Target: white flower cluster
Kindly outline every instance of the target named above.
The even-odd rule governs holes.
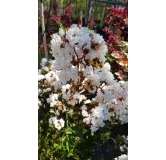
[[[60,28],[59,33],[52,35],[51,46],[51,54],[56,59],[47,61],[46,59],[43,59],[41,63],[42,67],[39,71],[39,93],[41,94],[47,92],[52,91],[47,101],[50,105],[50,107],[54,107],[57,111],[56,112],[56,116],[61,114],[61,112],[65,112],[67,109],[74,108],[80,106],[84,122],[89,126],[92,132],[94,132],[105,125],[105,121],[109,120],[110,121],[114,118],[118,119],[123,123],[128,122],[127,109],[127,82],[119,82],[115,80],[113,75],[111,72],[111,68],[109,63],[105,62],[105,56],[107,52],[107,47],[103,38],[103,37],[91,30],[85,27],[80,28],[76,25],[73,25],[66,31]],[[89,99],[88,95],[92,96]]]
[[[65,121],[61,118],[62,119],[57,119],[57,117],[51,117],[49,120],[49,124],[54,124],[56,129],[60,130],[60,129],[64,127]]]
[[[87,124],[91,124],[91,131],[95,132],[96,131],[97,131],[99,127],[103,127],[105,125],[104,122],[104,121],[109,120],[110,122],[112,117],[113,119],[116,115],[116,118],[120,120],[122,124],[128,122],[127,101],[127,83],[122,84],[115,82],[115,84],[112,80],[113,84],[108,86],[106,85],[101,88],[103,89],[99,88],[97,91],[97,96],[92,100],[98,103],[99,104],[90,110],[86,109],[89,107],[84,105],[84,106],[82,109],[83,116],[86,117],[83,121]]]
[[[58,100],[58,94],[53,94],[52,92],[49,96],[49,98],[47,98],[47,103],[51,104],[50,105],[50,107],[54,107],[57,106],[56,109],[55,115],[58,116],[59,116],[61,111],[63,114],[66,110],[66,106],[61,104],[63,103],[62,102]]]
[[[115,160],[128,160],[128,155],[124,154],[114,159]]]
[[[60,80],[57,78],[59,78],[55,72],[53,71],[53,67],[54,61],[52,60],[47,61],[46,57],[45,59],[44,57],[41,62],[41,69],[39,69],[38,74],[38,79],[39,89],[38,93],[39,95],[43,93],[51,91],[51,90],[54,85],[55,81]]]

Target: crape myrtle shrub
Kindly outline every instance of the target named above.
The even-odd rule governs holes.
[[[52,58],[48,60],[44,58],[41,60],[38,79],[39,96],[38,100],[39,116],[39,159],[44,160],[51,160],[55,159],[60,160],[74,160],[103,159],[107,160],[114,159],[127,159],[127,136],[126,132],[120,132],[115,128],[119,128],[128,123],[127,81],[118,81],[114,78],[110,64],[107,62],[105,57],[108,51],[108,48],[102,36],[85,27],[81,27],[78,25],[73,25],[68,28],[60,28],[58,33],[52,34],[50,45]]]

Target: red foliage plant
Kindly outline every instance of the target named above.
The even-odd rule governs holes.
[[[104,38],[108,46],[108,48],[111,58],[112,56],[115,60],[112,65],[115,70],[115,75],[116,75],[118,79],[123,80],[128,77],[125,76],[128,71],[128,58],[126,53],[125,52],[123,44],[122,46],[122,41],[128,41],[128,3],[127,1],[124,5],[124,8],[116,8],[112,6],[113,7],[107,7],[105,8],[107,13],[108,13],[106,17],[105,16],[104,24],[105,26],[103,30],[105,34]]]
[[[69,13],[67,14],[71,14],[72,10],[72,4],[70,4],[66,9],[66,14]]]

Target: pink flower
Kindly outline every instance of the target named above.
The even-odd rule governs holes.
[[[118,11],[119,14],[122,14],[123,12],[124,11],[120,8]]]
[[[115,36],[111,35],[110,34],[109,38],[112,42],[113,41],[115,40]]]
[[[108,12],[110,8],[108,6],[104,9]]]
[[[108,32],[108,27],[105,27],[104,30],[104,32]]]

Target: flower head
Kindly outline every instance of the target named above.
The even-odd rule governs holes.
[[[65,122],[62,118],[58,120],[57,118],[54,122],[54,124],[56,129],[61,130],[64,126]]]

